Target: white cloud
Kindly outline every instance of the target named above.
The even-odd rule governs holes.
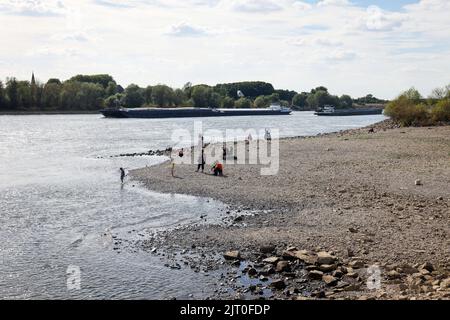
[[[0,0],[0,12],[2,11],[11,14],[23,15],[28,16],[51,16],[60,15],[64,13],[65,8],[63,2],[58,0]]]
[[[308,10],[312,8],[312,5],[308,3],[301,1],[295,1],[292,5],[295,9],[300,10]]]
[[[193,37],[204,36],[208,34],[208,32],[203,28],[196,26],[190,24],[186,22],[181,22],[170,26],[167,32],[165,32],[166,35],[178,37]]]
[[[350,2],[347,0],[322,0],[317,3],[317,6],[321,7],[322,6],[345,6],[350,5]]]
[[[297,46],[314,46],[329,47],[333,47],[342,46],[344,42],[330,38],[324,37],[313,37],[309,36],[307,37],[290,39],[289,38],[288,43]]]
[[[328,60],[336,62],[344,61],[348,61],[353,60],[357,57],[357,54],[353,51],[347,50],[341,51],[343,50],[335,50],[327,55],[326,58]]]
[[[256,13],[260,13],[276,11],[282,10],[282,6],[275,1],[267,0],[230,0],[226,2],[234,11],[241,12],[252,13],[252,12]]]
[[[52,40],[59,41],[72,41],[83,42],[87,42],[92,40],[92,38],[88,33],[79,31],[74,31],[76,32],[59,33],[55,34],[51,37]]]
[[[367,9],[366,26],[368,30],[382,31],[391,30],[397,27],[401,26],[402,22],[406,19],[406,15],[399,13],[389,13],[384,11],[376,6],[369,6]]]

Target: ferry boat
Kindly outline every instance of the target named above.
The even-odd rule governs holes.
[[[328,106],[325,106],[320,110],[316,112],[315,111],[315,115],[320,116],[349,116],[370,115],[378,115],[383,113],[383,109],[379,108],[353,109],[340,109],[336,110],[335,107],[326,105]]]
[[[170,118],[193,117],[209,117],[232,116],[278,115],[290,115],[293,111],[289,108],[282,107],[279,105],[272,105],[268,108],[256,109],[227,109],[205,108],[131,108],[105,109],[100,111],[106,118]]]

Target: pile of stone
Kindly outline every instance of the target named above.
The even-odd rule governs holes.
[[[267,284],[277,298],[286,298],[301,299],[308,298],[395,299],[427,299],[446,298],[450,297],[450,280],[449,273],[442,270],[438,271],[429,263],[411,266],[405,265],[375,266],[379,273],[375,274],[373,267],[358,257],[341,260],[331,252],[302,250],[292,247],[279,251],[273,246],[265,246],[256,254],[252,254],[257,257],[241,271],[248,277],[258,279]],[[224,254],[225,259],[232,262],[234,266],[239,266],[244,259],[240,251],[230,251]]]

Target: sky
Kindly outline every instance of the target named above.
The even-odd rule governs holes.
[[[29,79],[33,70],[38,80],[45,82],[50,78],[66,79],[77,74],[109,73],[123,86],[133,83],[143,86],[161,83],[180,88],[187,82],[213,85],[217,83],[260,80],[272,83],[275,88],[307,91],[322,84],[335,94],[348,94],[357,97],[371,93],[378,97],[390,99],[414,85],[426,97],[433,88],[450,84],[450,0],[195,0],[0,0],[0,80],[12,76],[22,79]]]

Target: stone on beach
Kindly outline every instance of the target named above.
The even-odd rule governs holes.
[[[324,275],[322,278],[322,279],[327,285],[332,286],[336,284],[337,284],[338,281],[339,280],[334,277],[330,275]]]
[[[324,275],[325,274],[321,271],[317,270],[313,270],[309,272],[308,275],[311,279],[316,280],[321,280]]]
[[[317,263],[323,265],[328,265],[332,264],[336,261],[336,257],[335,257],[329,253],[324,251],[322,251],[317,253]]]
[[[266,263],[272,264],[276,264],[280,259],[279,257],[271,257],[264,259],[263,262]]]
[[[284,281],[280,279],[276,279],[275,281],[274,279],[270,285],[272,287],[276,289],[281,290],[287,287],[286,286],[286,285]]]
[[[239,251],[235,250],[236,251],[228,251],[223,255],[226,260],[241,260],[241,255]]]
[[[276,266],[275,270],[277,271],[275,272],[281,272],[288,271],[290,270],[290,266],[288,261],[279,261]]]

